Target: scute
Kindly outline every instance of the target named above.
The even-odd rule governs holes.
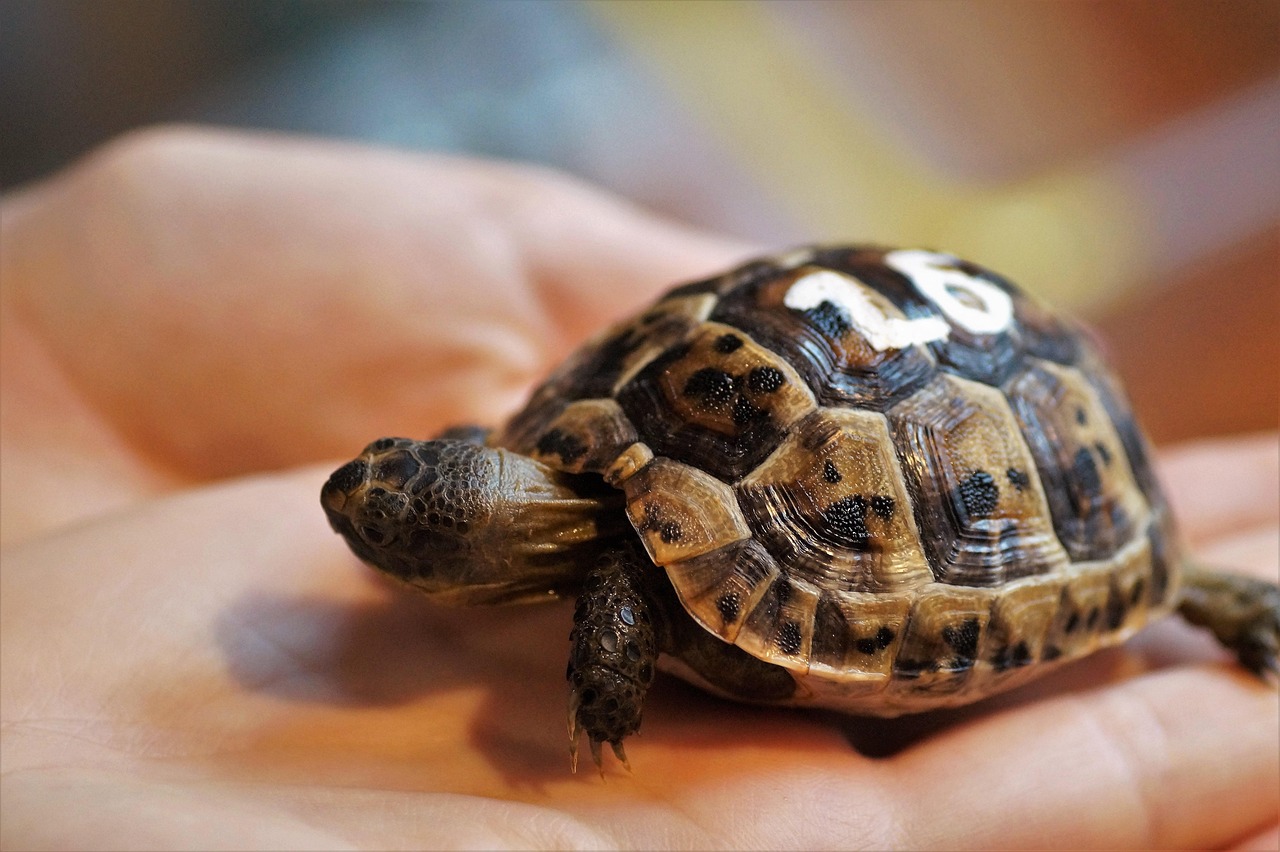
[[[883,685],[890,677],[904,633],[904,628],[916,591],[895,594],[838,592],[826,592],[818,602],[814,616],[814,627],[810,650],[810,672],[835,680],[851,680]]]
[[[541,425],[528,440],[533,445],[528,454],[559,469],[574,473],[588,472],[599,473],[608,468],[622,452],[637,442],[637,432],[614,399],[583,399],[566,404],[556,417]]]
[[[852,409],[820,409],[795,426],[785,442],[737,487],[739,500],[756,539],[762,543],[790,576],[824,590],[891,592],[916,588],[934,579],[925,557],[885,417],[877,413]]]
[[[884,295],[852,276],[806,265],[773,277],[756,280],[729,293],[717,305],[711,317],[747,331],[760,343],[778,353],[799,370],[824,405],[854,405],[883,410],[926,382],[936,369],[934,358],[924,345],[910,345],[903,348],[878,348],[863,330],[859,329],[839,298],[793,307],[786,303],[795,286],[823,274],[840,276],[840,282],[869,307],[872,317],[882,317],[886,323],[906,320],[905,314]]]
[[[1069,558],[1056,537],[1034,459],[1019,431],[1018,422],[1004,396],[993,387],[941,373],[929,386],[888,412],[898,450],[905,461],[903,468],[918,511],[923,541],[939,581],[963,585],[994,586],[1026,576],[1065,569]]]
[[[739,329],[706,321],[682,343],[671,347],[636,373],[635,377],[619,389],[618,402],[654,452],[701,468],[726,481],[736,481],[766,457],[796,421],[816,407],[811,391],[787,362],[762,347]]]
[[[1006,294],[1012,302],[1013,322],[1001,332],[980,334],[953,323],[952,332],[946,339],[930,343],[929,347],[942,368],[959,376],[998,386],[1015,370],[1024,356],[1032,354],[1062,363],[1073,363],[1077,355],[1078,331],[1043,308],[1006,279],[972,262],[940,254],[936,266],[955,270],[965,276],[991,286]],[[938,316],[938,307],[928,299],[910,277],[886,262],[892,251],[878,248],[838,247],[817,252],[812,263],[847,272],[884,294],[908,317]]]
[[[1078,370],[1032,358],[1005,388],[1042,480],[1058,536],[1073,561],[1107,559],[1141,533],[1151,509],[1135,481],[1123,445],[1097,393]]]
[[[545,452],[538,449],[553,429],[565,431],[558,422],[572,404],[580,400],[613,398],[619,385],[674,343],[682,340],[707,317],[715,298],[706,294],[675,295],[669,294],[639,316],[618,324],[584,344],[534,392],[530,400],[494,439],[494,443],[524,454],[541,456],[545,461],[568,471],[575,467],[597,473],[612,460],[580,464],[555,458],[555,440],[544,444]],[[613,446],[617,439],[609,437],[627,430],[610,412],[599,422],[589,422],[580,414],[571,413],[566,416],[579,427],[568,432],[600,455],[608,455],[604,448]]]
[[[667,571],[683,605],[702,626],[729,642],[735,642],[744,622],[781,572],[775,560],[757,541],[747,538],[726,545],[714,551],[666,565]]]
[[[750,532],[734,500],[729,486],[702,471],[666,458],[659,457],[625,481],[626,509],[633,526],[639,534],[651,559],[659,566],[692,558],[717,549],[727,544],[750,537]]]
[[[987,643],[986,629],[997,594],[996,590],[958,587],[934,584],[921,592],[914,602],[904,637],[893,666],[894,683],[889,686],[890,691],[939,694],[956,693],[964,689]]]

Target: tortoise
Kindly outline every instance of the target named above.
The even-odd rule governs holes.
[[[320,495],[330,523],[360,559],[442,602],[479,605],[577,596],[568,662],[570,755],[576,771],[579,735],[585,733],[598,769],[604,742],[628,768],[623,740],[640,728],[643,703],[658,666],[718,695],[745,701],[892,716],[973,702],[1127,638],[1146,623],[1173,610],[1207,628],[1255,674],[1274,675],[1280,636],[1280,589],[1264,582],[1198,568],[1184,556],[1141,431],[1117,382],[1080,326],[1045,309],[1002,276],[946,253],[864,246],[810,246],[747,263],[719,276],[676,287],[643,312],[590,340],[547,379],[502,429],[452,428],[433,441],[381,438],[331,475]]]

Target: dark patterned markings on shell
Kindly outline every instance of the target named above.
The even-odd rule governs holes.
[[[1134,584],[1131,590],[1129,602],[1131,606],[1136,606],[1141,600],[1145,591],[1145,583],[1143,578],[1138,578]]]
[[[959,487],[960,496],[966,512],[970,517],[977,518],[989,517],[997,508],[999,496],[999,491],[991,474],[982,470],[976,470],[965,479]]]
[[[565,464],[571,464],[583,455],[588,449],[585,443],[575,436],[554,428],[543,435],[536,445],[537,452],[543,455],[558,455]]]
[[[829,530],[828,537],[854,550],[866,551],[870,544],[870,534],[866,525],[867,501],[860,495],[852,495],[840,499],[829,505],[823,514],[823,518]]]
[[[608,393],[615,379],[624,368],[628,358],[641,346],[646,336],[633,327],[628,329],[606,340],[597,351],[591,364],[592,368],[591,375],[582,377],[586,380],[582,391],[585,396],[598,396]]]
[[[769,416],[767,411],[759,408],[750,402],[746,397],[738,396],[735,400],[732,409],[732,416],[735,423],[740,426],[747,424],[756,419]]]
[[[1057,659],[1062,656],[1062,651],[1059,647],[1051,645],[1045,648],[1042,658],[1046,663]]]
[[[1151,523],[1147,535],[1151,546],[1151,603],[1156,604],[1163,602],[1169,590],[1171,573],[1174,569],[1172,545],[1160,522]]]
[[[1077,407],[1075,413],[1076,422],[1080,425],[1086,425],[1088,421],[1086,413],[1083,407]]]
[[[384,451],[389,449],[395,445],[397,439],[388,437],[375,440],[370,446],[371,449],[375,451]]]
[[[752,369],[748,376],[747,385],[753,393],[771,393],[776,391],[784,385],[786,380],[782,372],[774,367],[770,366],[762,366]]]
[[[659,534],[663,542],[669,544],[680,540],[682,536],[682,530],[679,524],[673,521],[664,521],[659,524],[658,529]]]
[[[888,520],[892,517],[896,504],[893,497],[885,495],[874,495],[871,499],[870,504],[873,511],[877,516],[883,520]]]
[[[779,578],[773,585],[773,590],[776,600],[779,605],[784,605],[791,599],[793,592],[791,583],[784,578]]]
[[[716,607],[722,618],[726,624],[734,622],[737,618],[741,607],[741,603],[740,596],[735,592],[728,592],[719,596],[716,601]]]
[[[1080,620],[1080,616],[1078,612],[1072,611],[1065,625],[1064,629],[1066,633],[1073,633],[1079,626]]]
[[[888,647],[897,635],[891,628],[881,626],[874,636],[857,639],[854,644],[856,650],[864,654],[871,654]]]
[[[812,389],[820,405],[869,407],[881,412],[912,394],[936,372],[936,364],[926,348],[917,345],[893,350],[875,350],[852,326],[849,314],[834,300],[820,301],[816,306],[802,310],[785,308],[785,293],[803,272],[776,269],[772,275],[757,284],[725,292],[709,317],[714,321],[737,327],[795,369],[806,385]]]
[[[825,461],[823,469],[823,478],[829,483],[835,484],[841,482],[843,478],[833,462],[829,459]]]
[[[1023,471],[1011,467],[1006,472],[1006,477],[1016,490],[1023,491],[1030,481],[1028,475]]]
[[[894,673],[901,677],[909,679],[919,677],[922,673],[937,671],[941,666],[938,660],[928,660],[899,658],[894,665]]]
[[[1086,628],[1091,631],[1097,627],[1101,613],[1099,607],[1095,606],[1090,610],[1086,620]]]
[[[735,397],[735,382],[731,375],[719,369],[707,367],[698,370],[688,377],[683,389],[684,395],[698,399],[709,407],[719,408],[729,404]]]
[[[724,334],[717,338],[714,344],[715,351],[724,354],[728,354],[733,352],[740,348],[743,344],[742,338],[737,335],[731,334]]]
[[[1025,641],[1019,641],[1015,646],[1005,646],[999,649],[992,658],[992,663],[996,671],[1004,671],[1008,669],[1021,667],[1031,664],[1033,660],[1028,646]]]
[[[848,314],[841,308],[831,301],[824,301],[816,306],[805,311],[806,316],[823,334],[832,339],[839,339],[851,330],[852,326]]]
[[[1114,586],[1110,591],[1105,605],[1106,619],[1106,624],[1109,630],[1117,630],[1123,623],[1128,611],[1128,605],[1124,598]]]
[[[779,633],[777,639],[778,646],[784,653],[791,654],[795,653],[800,649],[802,642],[802,635],[799,625],[793,621],[788,621],[783,627]]]
[[[1110,466],[1112,459],[1112,455],[1105,445],[1099,441],[1093,447],[1104,465],[1105,466]]]
[[[1091,499],[1102,493],[1102,480],[1095,461],[1092,454],[1087,447],[1081,447],[1076,453],[1073,459],[1072,474],[1078,486],[1080,494],[1087,499]]]
[[[980,626],[977,618],[969,618],[957,625],[946,625],[942,631],[942,638],[955,652],[957,658],[971,663],[976,654],[980,630]]]

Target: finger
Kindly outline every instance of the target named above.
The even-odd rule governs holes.
[[[1280,847],[1280,827],[1272,826],[1230,847],[1238,852],[1273,852]]]
[[[7,319],[24,323],[52,352],[67,381],[118,428],[129,443],[165,465],[202,476],[217,476],[340,455],[381,432],[428,432],[455,419],[493,419],[514,406],[530,382],[587,332],[680,279],[708,273],[739,254],[740,247],[697,235],[560,176],[536,169],[261,137],[169,130],[129,137],[48,185],[35,188],[7,205],[3,237]]]
[[[877,763],[834,749],[825,755],[802,750],[802,763],[778,757],[730,780],[723,776],[692,787],[678,785],[671,791],[686,830],[681,843],[746,848],[831,848],[855,844],[862,848],[1110,848],[1217,847],[1259,830],[1275,816],[1280,796],[1276,695],[1243,676],[1226,670],[1171,669],[1080,695],[1066,696],[991,715],[941,733],[893,759]],[[627,837],[639,845],[665,842],[653,833]],[[628,825],[621,809],[602,822],[615,827]]]
[[[1247,437],[1199,441],[1166,449],[1161,454],[1159,467],[1176,517],[1183,533],[1194,545],[1262,524],[1276,525],[1280,515],[1280,438],[1275,432]]]
[[[1274,819],[1280,799],[1280,733],[1276,726],[1277,694],[1234,670],[1184,669],[1165,670],[1081,695],[1064,697],[983,719],[976,724],[943,734],[898,761],[895,792],[903,796],[905,826],[945,825],[947,836],[912,831],[905,846],[944,846],[948,835],[965,847],[1208,847],[1226,844]]]

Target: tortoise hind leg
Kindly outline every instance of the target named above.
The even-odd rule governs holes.
[[[1280,588],[1264,581],[1238,575],[1223,573],[1192,566],[1185,569],[1179,612],[1190,623],[1207,628],[1226,647],[1235,652],[1243,665],[1258,676],[1275,678],[1280,671],[1276,658],[1280,650]]]

